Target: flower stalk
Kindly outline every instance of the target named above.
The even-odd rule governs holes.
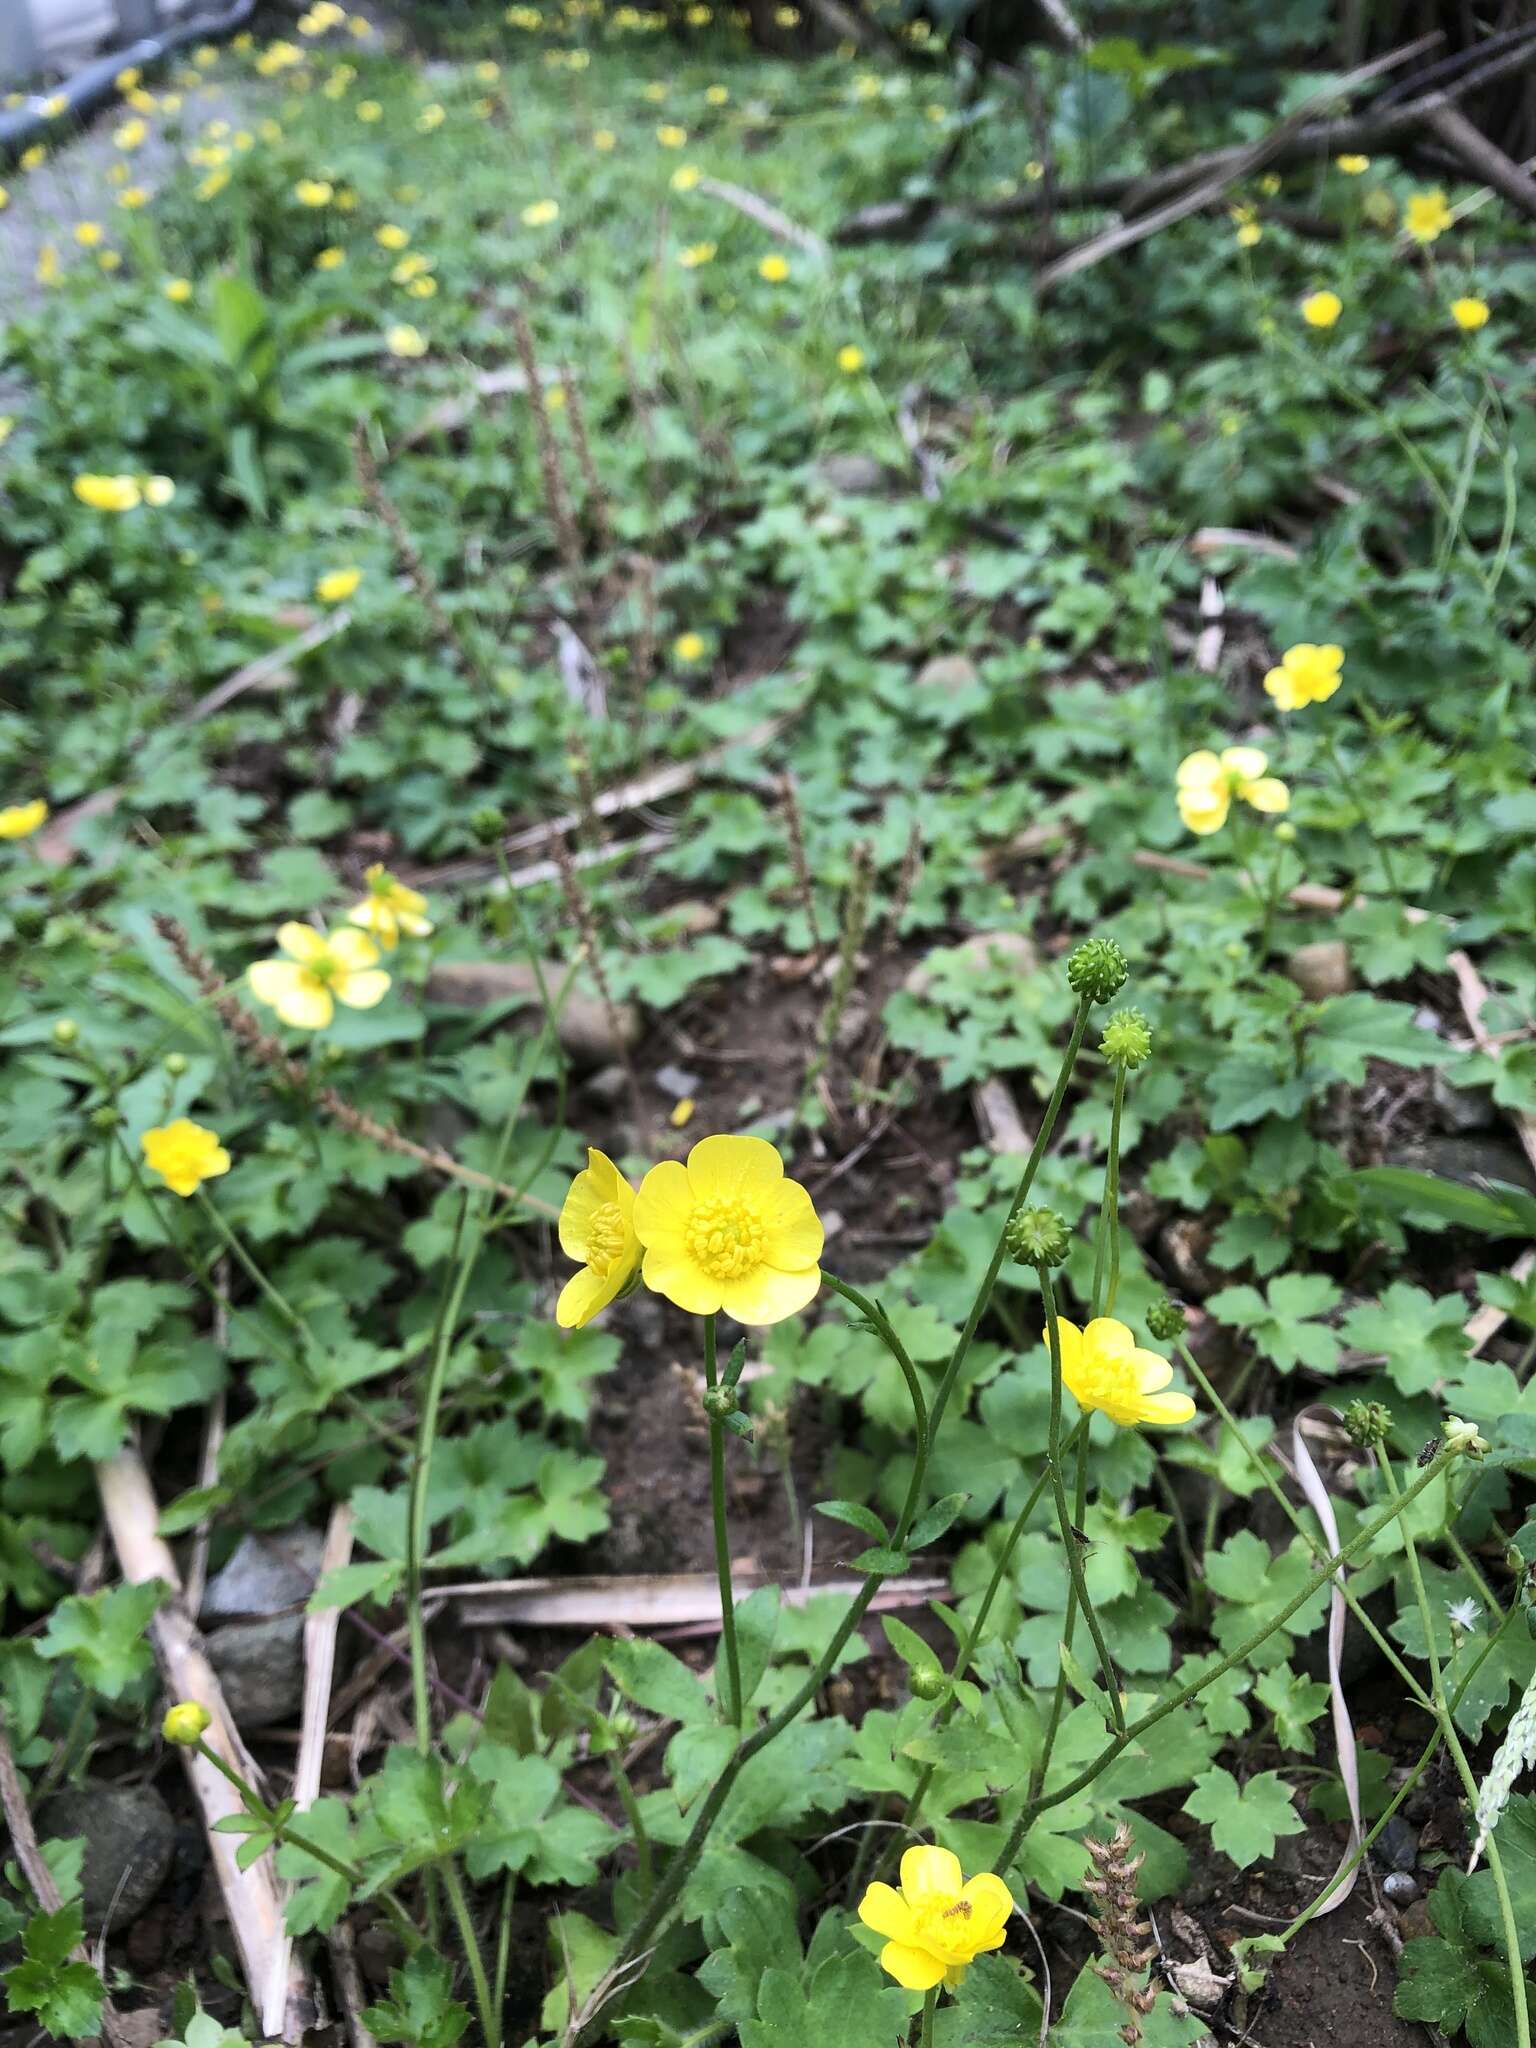
[[[705,1408],[708,1425],[712,1514],[716,1565],[721,1611],[721,1633],[727,1683],[719,1689],[722,1718],[740,1728],[745,1715],[736,1624],[725,1483],[724,1449],[726,1408],[718,1380],[716,1314],[703,1317],[704,1368],[706,1385]]]

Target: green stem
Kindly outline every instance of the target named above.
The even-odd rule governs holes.
[[[229,1253],[290,1328],[308,1340],[308,1328],[302,1316],[291,1306],[249,1253],[237,1235],[200,1185],[195,1192],[195,1197],[206,1217],[210,1220]]]
[[[1091,1313],[1094,1318],[1112,1313],[1119,1278],[1118,1213],[1118,1183],[1121,1122],[1126,1088],[1126,1067],[1116,1063],[1109,1143],[1096,1243],[1091,1298]],[[1104,1288],[1106,1266],[1108,1273],[1107,1297]]]
[[[914,1411],[918,1455],[925,1457],[932,1438],[932,1430],[920,1381],[915,1367],[903,1344],[880,1305],[834,1275],[823,1272],[823,1283],[852,1304],[862,1314],[872,1330],[886,1345],[903,1376]]]
[[[715,1555],[721,1612],[721,1629],[727,1680],[719,1701],[723,1720],[740,1727],[745,1711],[740,1672],[728,1530],[724,1454],[725,1432],[723,1419],[706,1409],[708,1419],[711,1493]],[[711,1394],[718,1389],[716,1316],[712,1312],[702,1319],[706,1389]]]
[[[1374,828],[1368,806],[1363,803],[1351,782],[1338,751],[1331,727],[1324,722],[1318,727],[1323,745],[1323,750],[1343,794],[1352,807],[1381,863],[1383,874],[1389,893],[1401,902],[1400,891],[1388,849]]]
[[[934,2036],[934,2020],[938,1994],[936,1988],[928,1991],[925,1995],[921,2019],[920,2043],[922,2048],[932,2048]]]
[[[1327,1901],[1339,1887],[1363,1862],[1373,1844],[1423,1775],[1442,1739],[1438,1728],[1405,1780],[1382,1813],[1358,1844],[1355,1851],[1311,1902],[1290,1923],[1277,1938],[1282,1945],[1286,1944],[1321,1911]]]
[[[499,2014],[505,2010],[506,1988],[509,1969],[512,1917],[516,1880],[513,1872],[509,1870],[504,1877],[501,1900],[493,1991],[493,2009]]]
[[[1434,1714],[1454,1762],[1470,1806],[1476,1810],[1479,1789],[1447,1703],[1434,1632],[1434,1623],[1414,1537],[1406,1520],[1402,1526],[1402,1538],[1423,1631],[1430,1670]],[[1495,1836],[1489,1833],[1485,1845],[1500,1911],[1511,1994],[1515,2015],[1518,2048],[1531,2048],[1531,2027],[1519,1932],[1510,1891]],[[1410,1496],[1401,1491],[1390,1460],[1383,1446],[1377,1454],[1387,1491],[1399,1508]]]
[[[640,1888],[642,1901],[650,1897],[654,1881],[653,1851],[630,1778],[618,1753],[610,1752],[608,1758],[609,1772],[635,1842]]]
[[[1357,1529],[1354,1535],[1327,1560],[1317,1574],[1258,1631],[1202,1675],[1177,1690],[1113,1738],[1092,1762],[1060,1787],[1028,1799],[1011,1832],[997,1867],[1005,1872],[1015,1860],[1027,1832],[1041,1813],[1069,1800],[1088,1787],[1123,1750],[1238,1665],[1245,1662],[1315,1594],[1328,1585],[1342,1565],[1367,1546],[1400,1515],[1403,1508],[1438,1478],[1458,1453],[1444,1448],[1394,1505]]]
[[[427,1491],[438,1420],[458,1314],[474,1263],[473,1255],[458,1259],[451,1284],[441,1306],[423,1395],[409,1485],[406,1539],[406,1593],[416,1745],[421,1756],[430,1754],[432,1737],[423,1587],[427,1532]],[[455,1248],[462,1237],[469,1204],[468,1195],[461,1204]]]
[[[1447,1528],[1444,1539],[1447,1546],[1473,1582],[1483,1602],[1491,1612],[1503,1614],[1502,1604],[1493,1593],[1486,1578],[1454,1530]]]
[[[493,2000],[462,1877],[454,1859],[450,1855],[442,1861],[441,1870],[469,1969],[480,2016],[485,2048],[500,2048],[499,2010]]]

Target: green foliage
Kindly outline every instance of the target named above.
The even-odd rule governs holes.
[[[21,1934],[23,1958],[0,1976],[10,2013],[34,2015],[39,2025],[56,2040],[94,2039],[99,2035],[105,1991],[99,1974],[87,1961],[71,1959],[83,1940],[83,1926],[79,1904],[70,1904],[53,1913],[39,1912],[28,1920]]]

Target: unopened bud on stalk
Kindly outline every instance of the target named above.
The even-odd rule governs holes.
[[[1100,1046],[1101,1055],[1113,1065],[1129,1070],[1137,1069],[1150,1058],[1152,1049],[1152,1032],[1147,1018],[1137,1009],[1129,1008],[1114,1013],[1108,1020],[1103,1031]]]
[[[1068,957],[1066,973],[1069,985],[1075,993],[1095,1003],[1107,1003],[1118,993],[1128,977],[1128,963],[1122,949],[1111,939],[1095,937],[1081,942]]]
[[[1146,1321],[1149,1334],[1158,1341],[1169,1342],[1179,1338],[1184,1332],[1186,1325],[1186,1312],[1183,1306],[1164,1296],[1152,1304],[1147,1313]]]
[[[104,1133],[111,1133],[117,1129],[120,1121],[119,1113],[115,1106],[107,1103],[99,1106],[91,1112],[89,1120],[93,1128]]]
[[[718,1386],[706,1390],[702,1397],[702,1405],[706,1414],[715,1420],[723,1421],[737,1411],[738,1401],[734,1387]]]
[[[948,1676],[935,1664],[919,1666],[911,1671],[909,1679],[911,1691],[916,1698],[931,1702],[940,1699],[948,1689]]]
[[[79,1038],[79,1026],[73,1018],[63,1017],[57,1020],[52,1028],[52,1038],[58,1046],[66,1048],[74,1045]]]
[[[211,1716],[207,1708],[195,1701],[182,1701],[172,1706],[163,1717],[162,1729],[163,1739],[175,1744],[190,1746],[199,1740],[211,1723]]]
[[[1005,1241],[1011,1257],[1020,1264],[1039,1266],[1059,1266],[1068,1257],[1069,1235],[1063,1218],[1050,1208],[1036,1207],[1019,1210],[1009,1218],[1005,1231]]]
[[[477,842],[484,846],[493,845],[505,835],[505,820],[502,812],[493,806],[481,806],[473,812],[469,820],[470,829]]]
[[[1443,1442],[1446,1449],[1480,1459],[1487,1454],[1489,1447],[1487,1440],[1481,1435],[1475,1424],[1453,1415],[1446,1415],[1443,1431]]]
[[[1343,1420],[1345,1428],[1355,1444],[1362,1448],[1372,1448],[1384,1442],[1391,1431],[1393,1417],[1382,1403],[1358,1401],[1349,1404],[1344,1413]]]
[[[187,1056],[178,1052],[172,1052],[165,1056],[162,1064],[165,1072],[171,1078],[179,1078],[186,1073],[188,1066]]]

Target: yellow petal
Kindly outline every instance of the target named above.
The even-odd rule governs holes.
[[[1170,1361],[1158,1354],[1139,1348],[1132,1353],[1132,1361],[1137,1370],[1139,1391],[1144,1394],[1154,1392],[1168,1385],[1173,1375],[1173,1368]]]
[[[858,1908],[858,1916],[863,1924],[890,1941],[902,1943],[910,1936],[912,1928],[912,1913],[898,1891],[886,1883],[876,1882],[869,1885]]]
[[[1064,1372],[1076,1369],[1081,1359],[1084,1332],[1068,1318],[1057,1316],[1058,1343]],[[1050,1336],[1048,1328],[1042,1335],[1042,1341],[1049,1354]]]
[[[327,949],[325,937],[311,926],[298,921],[288,921],[281,926],[277,934],[277,943],[280,949],[294,960],[305,963],[312,963],[325,955]]]
[[[1178,790],[1178,806],[1181,819],[1187,829],[1200,836],[1207,836],[1221,829],[1229,815],[1230,801],[1225,791],[1214,787]]]
[[[786,1179],[775,1188],[762,1206],[768,1241],[765,1255],[769,1263],[780,1269],[793,1270],[817,1265],[824,1246],[824,1230],[809,1193],[799,1183]]]
[[[337,974],[332,983],[335,998],[350,1008],[367,1009],[376,1006],[389,991],[391,976],[379,969]]]
[[[1264,678],[1263,687],[1281,710],[1292,711],[1303,707],[1307,700],[1299,689],[1294,677],[1288,669],[1282,666],[1269,669]]]
[[[557,1226],[560,1246],[566,1256],[583,1264],[587,1257],[590,1224],[597,1209],[604,1204],[605,1197],[600,1191],[592,1162],[602,1156],[589,1149],[589,1166],[574,1177],[562,1206]]]
[[[959,1897],[972,1907],[971,1924],[973,1931],[1003,1929],[1014,1908],[1014,1900],[1005,1882],[994,1873],[980,1873],[965,1884]],[[1004,1935],[999,1932],[993,1946],[1000,1942]]]
[[[1220,757],[1221,768],[1226,773],[1242,782],[1249,782],[1263,775],[1268,765],[1267,755],[1257,747],[1237,746],[1224,749]]]
[[[1104,1358],[1117,1359],[1129,1356],[1135,1349],[1134,1333],[1121,1321],[1108,1317],[1099,1317],[1090,1321],[1084,1332],[1084,1342],[1090,1354]]]
[[[734,1197],[748,1190],[766,1191],[784,1179],[784,1166],[776,1148],[763,1139],[748,1136],[720,1135],[703,1139],[691,1149],[686,1164],[687,1177],[695,1198]]]
[[[273,960],[253,963],[247,977],[251,991],[258,1000],[274,1008],[281,1019],[296,1028],[316,1030],[325,1028],[332,1020],[334,1009],[330,994],[307,969],[292,960]]]
[[[1213,751],[1206,749],[1193,752],[1181,761],[1176,772],[1176,786],[1181,789],[1203,787],[1219,780],[1222,770],[1221,761]]]
[[[1138,1405],[1141,1421],[1157,1425],[1179,1425],[1190,1421],[1196,1413],[1195,1403],[1186,1393],[1174,1392],[1152,1392],[1141,1398]]]
[[[338,965],[348,971],[370,968],[376,965],[379,955],[377,946],[367,933],[348,926],[344,926],[331,933],[325,943]]]
[[[584,1266],[566,1282],[557,1301],[555,1313],[557,1324],[566,1329],[582,1327],[613,1300],[628,1274],[620,1263],[604,1277]]]
[[[646,1248],[642,1266],[642,1280],[647,1288],[661,1294],[688,1313],[701,1315],[717,1313],[723,1304],[721,1284],[707,1274],[684,1253],[667,1246]]]
[[[648,1170],[636,1195],[633,1216],[634,1227],[641,1244],[650,1247],[664,1242],[679,1248],[694,1205],[694,1196],[688,1171],[678,1161],[662,1161]]]
[[[1289,809],[1290,795],[1287,785],[1277,777],[1262,777],[1245,787],[1242,792],[1243,798],[1250,806],[1263,813],[1271,814],[1282,813]]]
[[[722,1311],[744,1325],[764,1328],[797,1313],[813,1299],[821,1286],[821,1271],[816,1265],[788,1272],[764,1265],[737,1279],[728,1279],[717,1283]]]
[[[916,1908],[920,1902],[939,1897],[951,1902],[959,1895],[964,1881],[961,1866],[954,1852],[934,1845],[920,1845],[908,1849],[902,1856],[900,1867],[901,1889],[908,1903]]]
[[[882,1968],[904,1988],[917,1991],[926,1991],[938,1985],[945,1978],[945,1965],[925,1951],[892,1941],[882,1950],[879,1960]]]

